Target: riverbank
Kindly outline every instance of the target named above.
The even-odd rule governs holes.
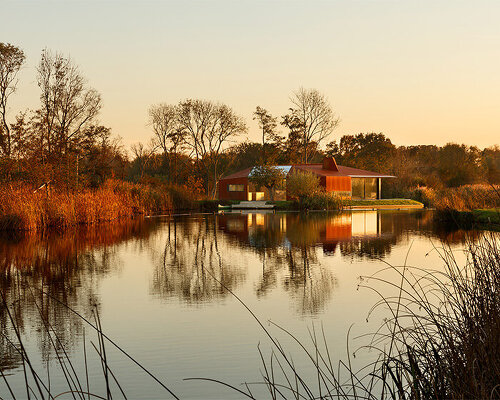
[[[181,196],[172,190],[114,180],[109,180],[97,189],[85,188],[77,190],[68,190],[59,188],[45,187],[35,189],[27,184],[4,184],[0,189],[0,230],[15,231],[27,230],[31,231],[49,228],[63,228],[80,225],[89,225],[126,218],[160,212],[172,212],[178,203],[188,205],[190,199],[180,199]]]
[[[360,200],[344,199],[338,205],[338,209],[385,209],[414,208],[424,208],[423,203],[409,199],[389,199],[367,200]],[[266,203],[274,205],[276,210],[285,211],[297,211],[301,209],[300,205],[294,201],[275,201],[273,202],[269,201]],[[321,210],[324,208],[308,208],[311,210]]]
[[[497,231],[500,231],[500,208],[495,208],[493,209],[479,209],[468,211],[460,211],[447,209],[445,210],[438,210],[436,216],[440,220],[453,224],[460,227],[485,229]]]

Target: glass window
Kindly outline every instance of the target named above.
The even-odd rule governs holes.
[[[243,192],[244,190],[245,185],[241,184],[229,184],[228,187],[228,191],[231,192]]]
[[[352,198],[356,199],[360,199],[364,198],[364,178],[353,178],[351,179],[352,185],[352,195],[351,193]]]
[[[365,198],[368,199],[377,199],[378,185],[377,178],[365,178]]]

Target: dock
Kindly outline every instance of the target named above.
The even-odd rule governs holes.
[[[238,204],[231,205],[232,209],[274,209],[275,206],[271,204],[267,204],[267,201],[242,201]]]

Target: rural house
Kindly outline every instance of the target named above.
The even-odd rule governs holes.
[[[349,197],[353,199],[381,199],[381,179],[386,178],[394,178],[394,176],[382,174],[375,172],[337,165],[333,157],[328,157],[323,160],[323,163],[313,164],[300,164],[277,166],[276,167],[282,169],[287,176],[295,171],[307,171],[320,177],[320,185],[328,192],[336,192],[343,196]],[[218,185],[218,195],[220,200],[239,200],[243,201],[262,200],[269,200],[269,195],[267,189],[263,188],[257,188],[248,180],[252,173],[253,167],[246,169],[224,177],[219,180]],[[286,178],[283,183],[275,192],[275,200],[286,200]]]

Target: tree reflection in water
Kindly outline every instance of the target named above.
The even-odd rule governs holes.
[[[283,280],[283,287],[289,292],[296,301],[297,311],[302,314],[316,314],[322,310],[330,298],[333,291],[337,285],[337,280],[332,271],[319,263],[317,259],[316,248],[308,246],[304,246],[301,248],[290,248],[288,251],[288,267],[289,273]]]
[[[70,231],[59,234],[7,236],[0,238],[0,289],[14,312],[17,324],[22,334],[35,336],[43,361],[53,356],[44,321],[48,322],[64,347],[69,350],[77,343],[83,330],[82,321],[67,309],[63,303],[89,317],[95,303],[99,307],[97,294],[101,277],[121,265],[121,250],[114,244],[130,242],[138,254],[145,250],[152,256],[153,270],[150,286],[151,294],[160,298],[178,298],[189,305],[215,301],[229,295],[212,276],[232,290],[236,290],[249,276],[252,254],[256,254],[262,267],[254,283],[255,296],[263,297],[277,287],[289,294],[297,313],[310,315],[322,312],[338,284],[329,257],[333,255],[355,259],[385,258],[395,245],[420,235],[456,243],[463,242],[471,234],[461,231],[450,231],[435,223],[431,212],[373,212],[288,214],[263,213],[190,216],[186,218],[171,217],[165,220],[138,220]],[[0,306],[0,368],[5,371],[19,365],[20,359],[9,343],[12,338],[12,331],[5,308]]]
[[[262,265],[262,273],[256,285],[256,296],[264,296],[279,284],[297,301],[297,312],[304,314],[315,314],[321,311],[330,298],[333,291],[337,285],[337,281],[332,270],[322,265],[318,256],[322,249],[323,256],[335,255],[337,251],[344,257],[355,259],[377,259],[387,257],[395,245],[409,239],[409,234],[433,237],[451,243],[462,243],[470,233],[463,231],[451,231],[436,222],[432,212],[361,211],[363,212],[291,214],[258,213],[242,214],[227,214],[218,217],[218,227],[226,236],[230,236],[242,246],[250,248],[260,256]]]
[[[151,290],[152,294],[164,298],[177,296],[187,303],[192,304],[210,301],[227,296],[229,294],[213,277],[230,289],[234,289],[238,283],[243,282],[246,277],[246,268],[234,259],[234,251],[226,241],[219,237],[214,219],[199,216],[195,218],[179,221],[175,218],[169,219],[167,229],[167,237],[162,249],[153,251],[154,269]]]
[[[289,214],[269,214],[227,215],[219,217],[219,229],[227,234],[236,237],[259,255],[262,265],[262,273],[256,285],[256,294],[260,297],[264,296],[279,284],[290,294],[295,303],[297,312],[301,314],[314,314],[319,313],[330,298],[331,294],[337,283],[333,271],[321,264],[318,259],[317,252],[317,245],[321,240],[324,224],[326,219],[319,214],[313,215]]]
[[[40,354],[43,361],[48,361],[53,353],[47,326],[58,339],[58,346],[70,352],[80,338],[84,327],[82,320],[68,309],[65,305],[88,317],[95,306],[100,307],[96,295],[99,278],[113,269],[119,268],[120,260],[114,245],[132,237],[137,239],[148,237],[155,225],[142,221],[127,221],[119,223],[102,225],[95,227],[65,231],[65,233],[4,235],[0,238],[0,289],[15,319],[17,328],[22,335],[34,335],[37,339]],[[9,341],[17,342],[5,306],[0,306],[1,333],[0,338],[0,367],[3,371],[16,368],[21,361],[19,354],[15,352]]]

